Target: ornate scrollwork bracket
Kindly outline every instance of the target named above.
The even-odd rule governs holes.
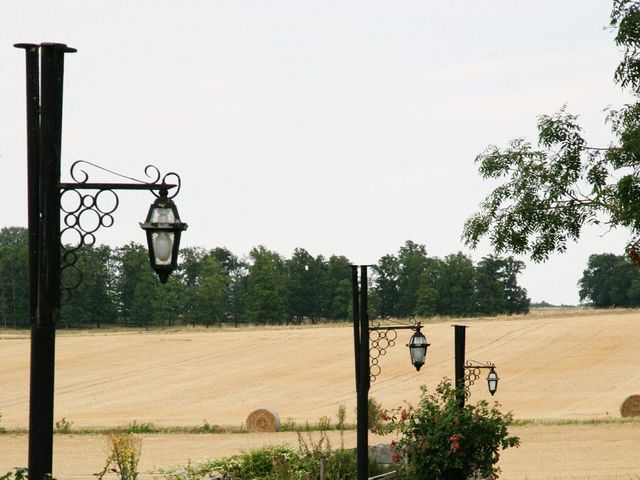
[[[157,167],[148,164],[144,170],[146,181],[123,175],[87,161],[80,160],[73,163],[70,168],[70,175],[73,182],[60,184],[61,226],[60,238],[62,251],[61,266],[61,296],[63,301],[69,301],[72,293],[82,282],[82,273],[76,265],[78,260],[78,251],[84,246],[94,246],[96,241],[95,233],[102,227],[109,228],[114,224],[114,213],[119,205],[119,198],[116,192],[120,190],[148,190],[157,198],[161,192],[172,192],[167,198],[173,198],[180,192],[181,180],[178,174],[172,172],[162,175]],[[86,165],[112,175],[129,180],[132,183],[89,183],[89,175],[86,170]]]
[[[381,326],[379,319],[373,321],[373,324],[369,326],[369,347],[370,369],[370,381],[374,382],[381,372],[381,367],[379,363],[380,358],[385,355],[388,348],[395,346],[397,338],[397,330],[409,329],[414,331],[418,331],[423,327],[420,323],[413,320],[412,324],[408,325],[386,326]]]
[[[483,363],[472,360],[467,360],[464,369],[465,371],[464,380],[465,400],[468,400],[470,393],[470,388],[480,377],[482,369],[495,370],[496,365],[494,363],[490,362]]]

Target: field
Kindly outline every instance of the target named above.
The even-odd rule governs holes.
[[[266,406],[278,412],[282,420],[317,422],[322,415],[334,419],[339,405],[346,404],[348,421],[354,423],[355,397],[352,329],[348,326],[228,330],[207,329],[140,333],[118,332],[59,332],[57,345],[55,418],[73,421],[73,429],[124,426],[134,421],[168,427],[210,424],[239,427],[253,409]],[[640,445],[640,423],[618,421],[620,404],[628,395],[640,393],[640,311],[548,311],[525,317],[457,321],[470,327],[467,331],[467,359],[495,362],[501,381],[495,398],[519,419],[536,419],[536,423],[512,428],[524,440],[521,449],[505,452],[501,463],[504,479],[603,478],[632,478],[640,472],[640,458],[634,454]],[[453,377],[453,321],[429,323],[424,331],[431,345],[425,366],[418,374],[410,364],[406,346],[409,335],[400,331],[397,343],[381,360],[382,373],[372,385],[370,395],[388,407],[418,400],[419,385],[435,386],[443,376]],[[266,443],[297,442],[294,433],[275,434],[180,435],[146,435],[143,445],[143,469],[228,454]],[[29,339],[25,334],[0,333],[0,427],[16,429],[27,427]],[[105,440],[101,435],[56,435],[54,451],[56,478],[86,475],[99,471],[104,457]],[[0,435],[0,473],[26,462],[26,435]],[[483,378],[472,387],[471,401],[490,398]],[[347,443],[355,444],[354,432],[347,433]],[[373,437],[371,443],[384,441]]]

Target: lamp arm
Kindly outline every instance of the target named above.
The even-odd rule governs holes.
[[[60,239],[62,251],[61,274],[61,296],[64,301],[70,300],[73,290],[77,289],[82,282],[82,274],[76,265],[78,258],[78,251],[84,246],[93,246],[96,242],[95,234],[101,227],[110,228],[115,222],[113,216],[119,205],[117,191],[132,190],[150,191],[156,197],[165,192],[175,189],[168,198],[173,198],[178,194],[181,184],[180,176],[173,172],[162,175],[156,166],[146,165],[144,172],[150,181],[144,181],[118,173],[85,160],[78,160],[71,165],[69,173],[74,182],[59,182],[62,225]],[[84,167],[86,164],[102,171],[132,181],[129,183],[99,183],[89,182],[89,175]],[[167,179],[176,180],[168,184]]]
[[[420,331],[422,327],[421,322],[415,322],[411,325],[381,326],[379,320],[375,320],[375,324],[368,327],[369,347],[370,371],[370,381],[374,382],[381,372],[381,367],[379,364],[379,358],[385,355],[388,348],[395,346],[397,335],[397,330],[405,330]]]
[[[495,370],[496,365],[494,363],[490,362],[483,363],[472,360],[468,360],[464,367],[465,373],[464,377],[465,391],[465,398],[469,399],[468,398],[470,393],[469,388],[480,378],[480,374],[483,369]]]

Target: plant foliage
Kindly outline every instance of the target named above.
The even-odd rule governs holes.
[[[120,480],[137,480],[138,476],[138,465],[140,461],[142,438],[130,433],[113,433],[107,436],[107,449],[108,453],[104,469],[101,473],[97,474],[98,480],[102,480],[105,475],[109,472],[113,472],[119,475]]]
[[[500,184],[486,197],[479,210],[466,221],[463,234],[466,244],[476,248],[481,238],[487,237],[497,253],[529,254],[533,261],[544,261],[553,251],[564,252],[568,242],[578,240],[584,226],[604,223],[610,228],[626,227],[632,233],[626,250],[635,263],[640,264],[640,105],[640,1],[615,0],[610,20],[610,27],[617,30],[614,43],[623,49],[623,58],[616,70],[614,80],[622,87],[630,90],[636,101],[618,110],[610,110],[606,119],[611,128],[615,140],[608,146],[591,146],[585,137],[576,115],[567,112],[564,106],[554,115],[541,115],[538,119],[538,141],[536,146],[522,138],[513,140],[504,148],[490,146],[476,158],[480,175],[486,179],[498,180]]]
[[[497,465],[501,450],[519,445],[519,438],[508,435],[508,427],[512,421],[511,413],[502,414],[497,403],[491,408],[486,401],[481,401],[474,405],[466,405],[461,409],[458,402],[457,393],[449,381],[445,380],[439,384],[434,394],[429,394],[423,385],[420,403],[415,407],[408,405],[386,413],[381,417],[384,421],[377,429],[379,433],[394,433],[399,435],[399,441],[391,443],[394,448],[393,456],[402,472],[403,478],[413,480],[429,480],[433,479],[454,480],[465,480],[469,478],[497,479],[500,470]]]

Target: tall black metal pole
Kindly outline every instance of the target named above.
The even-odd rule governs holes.
[[[458,403],[461,409],[464,408],[465,401],[464,378],[465,349],[466,331],[467,326],[458,325],[454,325],[455,333],[455,385],[457,392],[457,397]]]
[[[39,46],[31,44],[16,44],[26,50],[27,86],[27,116],[29,204],[29,234],[31,346],[28,467],[30,479],[40,480],[52,473],[55,350],[55,326],[59,317],[60,303],[60,171],[64,53],[76,51],[63,44],[44,43]]]
[[[357,480],[368,480],[368,395],[370,387],[369,340],[368,294],[368,289],[367,266],[360,266],[360,299],[359,314],[360,324],[358,360],[359,362],[359,384],[357,394]]]
[[[39,56],[39,45],[29,44],[18,44],[18,48],[25,48],[26,64],[26,108],[27,130],[27,173],[28,195],[28,232],[29,286],[29,318],[32,325],[36,324],[37,301],[38,253],[39,205],[39,186],[40,130],[39,110],[40,106],[40,79]]]
[[[360,387],[359,363],[360,353],[360,303],[359,296],[360,292],[359,287],[358,266],[353,265],[351,266],[352,272],[352,285],[353,305],[353,309],[352,313],[353,317],[354,339],[355,378],[356,382],[356,393]]]

